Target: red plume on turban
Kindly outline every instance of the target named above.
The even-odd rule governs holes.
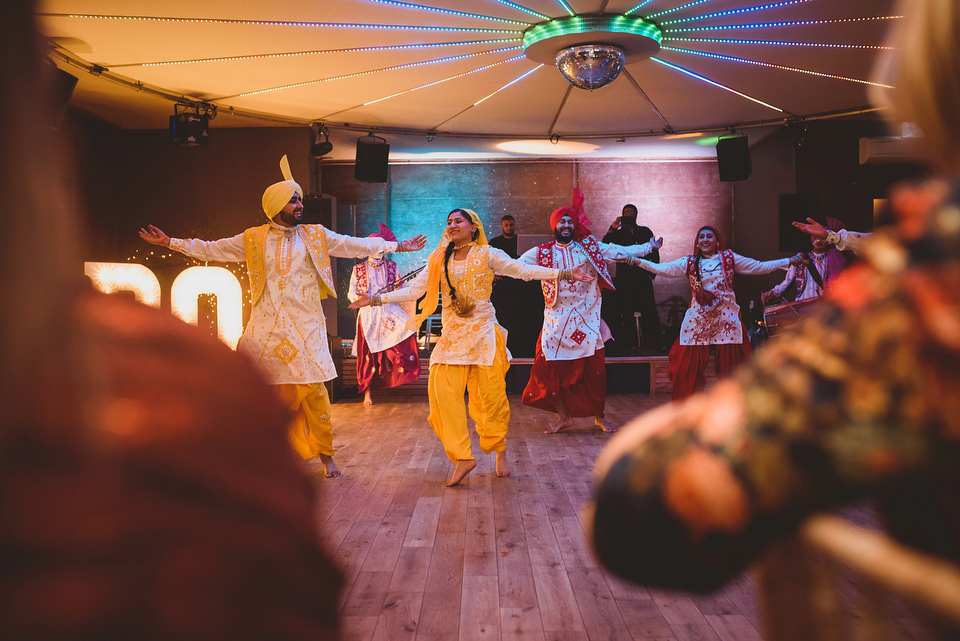
[[[379,227],[379,231],[371,234],[369,237],[379,237],[389,242],[398,242],[397,238],[393,232],[389,228],[385,223],[378,223]]]

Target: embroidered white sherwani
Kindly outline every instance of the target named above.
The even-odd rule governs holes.
[[[740,317],[740,310],[732,287],[727,282],[732,279],[732,273],[725,274],[721,251],[712,256],[701,259],[701,281],[703,289],[716,295],[716,301],[708,307],[701,306],[694,295],[682,321],[679,341],[681,345],[739,344],[743,343],[743,333]],[[744,274],[765,274],[780,269],[786,269],[790,263],[790,258],[767,261],[760,261],[740,255],[725,249],[732,257],[732,272]],[[685,256],[671,262],[659,264],[640,259],[637,264],[655,274],[671,277],[686,276],[689,257]]]
[[[590,357],[612,337],[607,326],[601,319],[601,293],[600,276],[579,241],[572,241],[565,245],[558,242],[552,244],[552,266],[561,269],[572,269],[581,265],[595,280],[588,282],[560,280],[554,304],[545,306],[543,327],[540,339],[541,351],[546,361],[571,360]],[[653,251],[649,243],[627,246],[597,242],[602,258],[608,261],[621,261],[627,257],[638,259]],[[538,247],[533,247],[517,259],[531,265],[538,265]]]
[[[378,353],[395,346],[413,334],[415,330],[405,328],[411,314],[398,303],[388,303],[381,306],[367,306],[360,308],[358,317],[366,343],[371,353]],[[366,262],[367,287],[362,293],[376,293],[388,285],[388,270],[385,261],[371,259]],[[360,293],[356,266],[352,273],[348,291],[348,299],[352,302],[359,298]],[[353,356],[360,356],[357,352],[358,341],[354,341],[352,351]]]
[[[396,251],[397,244],[378,237],[358,238],[336,234],[319,225],[301,225],[294,227],[284,227],[270,221],[261,255],[251,256],[245,246],[245,236],[249,239],[248,231],[233,237],[212,241],[193,239],[171,239],[170,248],[199,260],[222,262],[245,262],[259,265],[264,279],[262,294],[255,298],[250,317],[237,349],[247,354],[256,362],[271,384],[312,384],[334,379],[337,375],[329,350],[327,331],[321,301],[331,289],[321,276],[321,269],[332,286],[332,277],[329,272],[329,257],[361,258]],[[308,249],[308,242],[319,234],[327,256],[318,256],[318,249]],[[326,262],[325,267],[314,264],[315,259]]]

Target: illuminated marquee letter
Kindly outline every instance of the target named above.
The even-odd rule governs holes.
[[[159,281],[150,269],[141,264],[129,263],[84,262],[84,274],[90,278],[96,288],[105,293],[113,293],[119,291],[132,291],[139,302],[155,307],[159,307],[161,293]]]
[[[240,284],[235,275],[223,267],[196,266],[188,268],[179,274],[172,285],[171,294],[171,310],[176,316],[189,323],[196,325],[198,321],[198,297],[202,294],[212,294],[217,296],[218,330],[218,338],[235,350],[243,331],[242,320],[242,292]]]

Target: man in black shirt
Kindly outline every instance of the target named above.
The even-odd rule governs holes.
[[[502,217],[501,222],[501,227],[502,235],[490,239],[489,244],[494,247],[500,249],[506,253],[515,260],[519,256],[517,248],[517,237],[515,233],[515,218],[508,214]]]
[[[654,353],[662,350],[662,332],[653,287],[653,275],[640,267],[619,263],[614,277],[615,295],[604,298],[604,304],[613,303],[612,307],[604,317],[611,328],[619,353],[634,353],[638,351],[638,340],[634,313],[639,311],[643,352]],[[637,226],[638,208],[631,203],[623,207],[621,217],[616,220],[603,238],[602,242],[628,246],[647,242],[655,236],[647,226]],[[655,250],[645,259],[660,263],[659,250]]]
[[[506,277],[496,276],[491,297],[491,301],[496,311],[498,321],[507,331],[507,346],[514,357],[533,357],[536,343],[542,323],[543,300],[539,281],[524,281]],[[489,244],[516,259],[519,255],[515,219],[508,214],[501,218],[501,235],[490,239]]]

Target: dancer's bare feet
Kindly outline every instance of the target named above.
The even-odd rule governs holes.
[[[556,434],[561,430],[573,426],[572,418],[568,415],[564,416],[558,416],[557,420],[549,429],[545,430],[544,434]]]
[[[452,476],[446,483],[446,487],[451,487],[458,484],[471,472],[476,468],[476,461],[472,459],[467,460],[458,460]]]
[[[339,469],[333,461],[332,456],[321,454],[319,455],[323,468],[323,472],[326,478],[338,478],[341,474]]]
[[[602,416],[595,416],[595,425],[600,428],[603,432],[610,433],[614,432],[617,430],[611,427],[607,424]]]
[[[363,404],[368,405],[372,405],[373,403],[372,397],[370,389],[366,389],[364,393],[364,397]]]
[[[510,476],[510,470],[505,451],[495,451],[496,459],[496,475],[499,477],[505,477]]]

